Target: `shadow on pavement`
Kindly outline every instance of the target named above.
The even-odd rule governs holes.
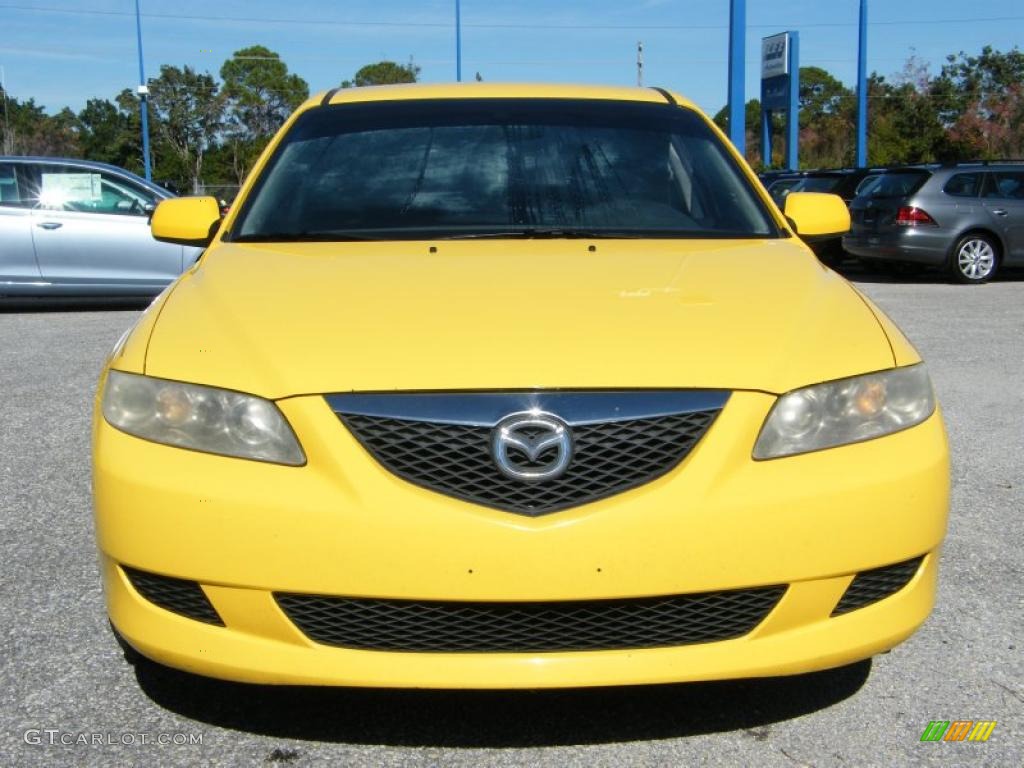
[[[46,313],[88,311],[116,311],[143,310],[152,302],[152,298],[127,297],[121,298],[16,298],[2,297],[0,301],[0,314],[23,313]]]
[[[945,284],[956,285],[945,272],[939,269],[920,267],[909,265],[894,265],[886,271],[867,268],[857,261],[847,260],[832,268],[850,281],[863,283],[912,284]],[[1014,268],[1002,268],[993,279],[991,283],[1011,283],[1024,281],[1024,269]]]
[[[136,676],[143,691],[158,705],[188,718],[224,728],[283,738],[370,745],[496,748],[594,744],[676,738],[716,732],[747,730],[752,739],[765,740],[770,724],[824,709],[852,696],[866,683],[871,667],[870,660],[831,670],[789,677],[635,687],[533,691],[444,691],[263,686],[219,681],[173,670],[140,658],[136,665]]]

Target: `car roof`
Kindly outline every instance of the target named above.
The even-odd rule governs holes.
[[[653,88],[540,83],[507,83],[473,82],[474,83],[410,84],[341,88],[316,94],[301,106],[303,110],[320,105],[378,101],[429,99],[524,98],[539,98],[614,100],[665,104],[670,101],[665,90]],[[697,109],[693,103],[676,93],[671,93],[671,99],[682,106]]]

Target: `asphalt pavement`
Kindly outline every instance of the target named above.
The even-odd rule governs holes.
[[[276,688],[232,684],[200,678],[147,664],[129,666],[108,630],[99,581],[90,504],[89,431],[95,380],[106,352],[139,315],[136,307],[0,306],[0,543],[2,547],[0,691],[0,765],[310,765],[793,766],[1024,765],[1024,333],[1024,278],[1017,276],[984,286],[955,286],[928,279],[867,282],[866,276],[852,276],[900,325],[926,358],[945,414],[953,455],[953,502],[936,610],[921,631],[892,652],[846,668],[790,678],[632,688],[539,692],[439,692]],[[997,725],[987,743],[922,743],[919,736],[931,720],[995,720]]]

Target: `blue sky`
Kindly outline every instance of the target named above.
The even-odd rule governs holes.
[[[635,84],[636,41],[644,42],[645,83],[676,88],[712,113],[726,102],[728,0],[590,0],[498,2],[462,0],[464,80],[479,72],[487,80]],[[218,0],[141,0],[146,75],[155,76],[160,64],[188,65],[215,73],[234,50],[259,42],[280,53],[291,69],[306,79],[314,91],[333,87],[365,63],[386,58],[406,62],[411,55],[422,68],[421,80],[435,82],[455,80],[454,0]],[[134,87],[138,78],[133,0],[0,0],[0,61],[10,93],[20,99],[34,98],[52,112],[66,105],[78,110],[90,97],[112,98],[122,87]],[[897,72],[912,52],[938,70],[948,52],[978,52],[986,43],[1004,51],[1024,44],[1024,4],[1019,0],[990,0],[979,6],[956,0],[886,2],[871,0],[868,68],[887,75]],[[760,37],[788,29],[800,31],[802,64],[822,66],[850,85],[855,79],[858,0],[747,0],[747,98],[758,96]]]

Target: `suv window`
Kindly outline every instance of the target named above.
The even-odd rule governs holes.
[[[961,173],[953,175],[947,182],[943,189],[945,193],[951,196],[964,198],[977,197],[982,179],[982,173]]]
[[[778,232],[768,211],[721,142],[695,112],[669,105],[593,100],[531,99],[441,99],[340,105],[309,110],[300,117],[284,139],[243,207],[231,236],[239,240],[324,240],[366,237],[377,239],[428,239],[483,236],[555,236],[575,232],[597,237],[778,237]]]
[[[156,203],[155,194],[115,175],[86,166],[54,165],[45,164],[37,166],[39,182],[38,195],[38,207],[53,210],[64,210],[89,213],[132,215],[145,215],[148,208]]]
[[[872,197],[906,197],[917,191],[931,175],[928,171],[903,171],[901,172],[887,172],[878,177],[877,183],[872,187],[868,193]]]
[[[16,163],[0,163],[0,206],[9,207],[30,207],[32,203],[24,191],[24,181]]]
[[[854,195],[857,196],[866,195],[872,193],[879,183],[882,176],[875,174],[865,177],[857,186]]]
[[[985,188],[984,197],[989,198],[996,198],[1020,200],[1024,200],[1024,172],[992,172],[990,176],[990,180]]]

